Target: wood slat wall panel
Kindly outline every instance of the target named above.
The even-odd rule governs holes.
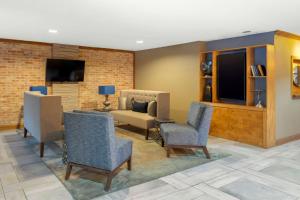
[[[79,46],[67,45],[57,44],[53,44],[52,49],[52,58],[59,59],[73,59],[75,60],[79,58]]]
[[[54,84],[53,83],[52,88],[53,95],[58,95],[62,97],[62,102],[64,112],[65,111],[71,111],[77,109],[79,109],[79,85],[77,84]]]

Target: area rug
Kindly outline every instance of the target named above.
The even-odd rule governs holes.
[[[132,170],[128,172],[126,163],[117,175],[113,178],[111,192],[117,191],[132,186],[143,183],[165,176],[187,169],[209,162],[229,156],[229,155],[215,150],[209,149],[212,158],[207,160],[201,149],[196,151],[188,150],[177,150],[173,151],[170,158],[166,157],[165,149],[161,146],[159,141],[151,139],[146,142],[143,130],[127,126],[120,128],[116,128],[117,136],[122,138],[126,138],[133,141]],[[82,200],[89,199],[109,193],[104,191],[104,185],[106,182],[106,177],[103,176],[94,172],[74,167],[69,180],[67,181],[64,180],[65,172],[65,166],[62,161],[62,141],[52,143],[48,143],[45,147],[45,154],[43,161],[61,181],[72,195],[75,199]],[[38,154],[38,144],[29,141],[29,145],[34,145],[33,147]],[[157,138],[154,132],[152,134],[152,138]]]

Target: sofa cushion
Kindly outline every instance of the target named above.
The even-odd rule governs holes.
[[[148,103],[149,102],[143,102],[133,101],[132,106],[132,111],[137,112],[143,113],[147,113]]]
[[[109,112],[113,115],[113,116],[115,120],[122,122],[127,123],[134,126],[145,129],[152,128],[154,127],[154,117],[151,116],[147,113],[134,112],[130,110],[117,110]]]

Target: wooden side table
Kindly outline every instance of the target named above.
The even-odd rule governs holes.
[[[176,122],[172,119],[163,119],[155,118],[154,121],[154,125],[156,129],[157,136],[157,140],[160,140],[161,138],[161,144],[163,148],[164,145],[164,141],[160,133],[160,128],[161,124],[168,123],[174,123]]]

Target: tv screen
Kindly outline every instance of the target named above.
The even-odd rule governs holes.
[[[74,60],[54,59],[47,59],[46,68],[46,81],[49,82],[76,82],[83,81],[84,79],[84,71],[85,61],[78,60]]]
[[[244,104],[246,100],[246,55],[245,51],[237,51],[239,52],[234,52],[218,55],[217,60],[217,89],[218,99],[222,101],[236,103]]]

